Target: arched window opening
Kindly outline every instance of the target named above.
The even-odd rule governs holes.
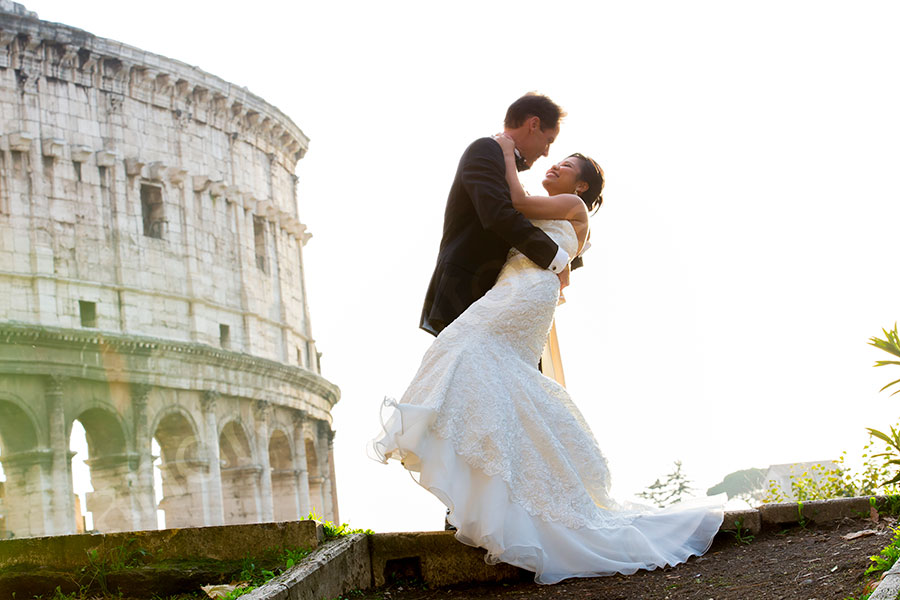
[[[275,430],[272,434],[269,444],[269,461],[271,469],[273,516],[275,521],[296,520],[299,516],[298,476],[293,467],[290,444],[287,436],[282,430]]]
[[[77,420],[73,422],[69,442],[69,449],[72,454],[72,469],[73,489],[75,494],[76,520],[76,531],[82,533],[94,530],[93,517],[87,509],[87,496],[95,491],[91,483],[88,448],[85,429],[81,422]]]
[[[204,494],[205,463],[199,460],[197,438],[193,426],[183,414],[175,412],[167,415],[161,420],[154,433],[151,452],[157,457],[154,461],[154,490],[158,502],[157,507],[158,522],[161,528],[173,528],[191,526],[206,522]]]
[[[166,528],[166,521],[165,512],[160,506],[164,496],[163,489],[161,448],[159,443],[155,437],[151,441],[151,454],[153,458],[153,478],[154,500],[156,510],[157,528],[161,530]]]
[[[126,451],[125,439],[121,424],[114,413],[103,408],[92,408],[81,413],[73,423],[69,439],[69,448],[77,453],[72,461],[73,484],[81,506],[79,512],[84,515],[84,526],[87,531],[107,532],[130,531],[138,528],[137,515],[134,509],[132,493],[136,477],[133,461]]]
[[[305,439],[306,449],[307,465],[309,488],[310,504],[311,510],[321,519],[325,519],[325,505],[323,495],[323,486],[324,478],[319,468],[319,464],[318,455],[314,441],[310,439]]]
[[[221,474],[224,517],[226,524],[254,523],[261,521],[260,468],[253,460],[250,442],[244,430],[237,421],[230,421],[221,431],[219,445],[222,464]]]

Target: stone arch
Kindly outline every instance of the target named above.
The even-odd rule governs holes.
[[[67,427],[67,439],[70,443],[74,421],[79,421],[84,428],[87,445],[87,456],[84,462],[88,465],[90,472],[90,481],[93,491],[87,493],[85,510],[92,514],[94,529],[101,532],[126,531],[135,529],[134,515],[136,514],[132,489],[136,482],[136,455],[128,454],[128,443],[121,417],[112,407],[95,404],[79,413]]]
[[[270,436],[270,443],[272,437],[276,431],[279,431],[286,436],[287,441],[291,455],[293,455],[295,444],[295,440],[292,433],[294,429],[293,425],[284,422],[280,420],[272,420],[269,430]]]
[[[0,498],[3,509],[0,513],[0,539],[17,536],[30,535],[41,531],[33,531],[32,522],[37,515],[33,514],[35,510],[43,512],[43,504],[39,499],[33,498],[29,490],[34,490],[33,479],[42,475],[28,464],[27,456],[35,454],[38,444],[37,428],[32,417],[16,402],[0,397],[0,461],[6,481],[0,482]]]
[[[161,476],[163,497],[159,504],[159,509],[165,512],[166,528],[190,526],[205,522],[204,482],[206,465],[199,457],[199,441],[196,424],[190,414],[180,407],[173,406],[159,414],[152,430],[152,436],[160,447],[159,468]]]
[[[166,406],[156,414],[151,422],[150,431],[154,433],[153,437],[155,437],[155,433],[158,430],[162,421],[170,417],[174,414],[181,416],[189,425],[195,440],[201,439],[199,435],[200,430],[193,413],[182,405],[178,404],[171,404]]]
[[[160,445],[161,459],[171,461],[195,461],[199,459],[199,430],[193,415],[183,407],[178,405],[171,405],[158,413],[151,427],[152,435]]]
[[[117,455],[125,455],[127,450],[127,444],[122,421],[119,415],[110,408],[96,406],[82,411],[74,420],[80,421],[85,430],[88,446],[88,460]],[[71,423],[69,423],[67,434],[71,435]]]
[[[16,402],[0,397],[0,456],[9,455],[36,449],[38,444],[38,431],[33,417]]]
[[[220,455],[223,469],[254,464],[252,437],[248,430],[240,419],[234,418],[222,422],[219,433]]]
[[[248,523],[259,522],[262,516],[260,490],[260,480],[261,470],[253,456],[251,437],[240,420],[232,419],[223,423],[219,437],[219,442],[224,519],[226,524]]]
[[[309,487],[310,509],[317,514],[320,518],[324,519],[326,511],[323,494],[324,486],[324,477],[319,465],[319,454],[315,438],[307,435],[304,439],[306,450],[307,468],[307,472]]]
[[[271,431],[269,443],[269,456],[270,464],[273,470],[282,470],[293,469],[292,450],[292,446],[289,434],[283,429],[278,428]]]
[[[269,460],[271,471],[273,511],[273,517],[275,521],[295,520],[299,517],[298,498],[298,476],[294,469],[290,437],[283,429],[274,429],[271,433],[268,446]]]

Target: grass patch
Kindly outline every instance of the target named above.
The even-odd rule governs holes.
[[[370,529],[352,528],[346,523],[337,525],[332,522],[323,520],[314,510],[305,518],[308,520],[313,520],[317,522],[322,523],[324,530],[326,540],[333,540],[347,535],[358,534],[374,535],[374,531]]]

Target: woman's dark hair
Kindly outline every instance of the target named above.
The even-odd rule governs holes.
[[[603,201],[602,192],[605,182],[603,170],[594,160],[580,153],[575,153],[569,156],[580,159],[579,179],[587,183],[589,188],[579,194],[589,210],[599,208]]]
[[[565,117],[566,113],[559,106],[546,96],[534,92],[530,92],[516,100],[508,109],[504,122],[505,129],[514,129],[522,125],[530,116],[537,116],[541,122],[541,130],[552,129],[558,125],[561,118]]]

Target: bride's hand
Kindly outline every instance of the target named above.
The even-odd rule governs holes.
[[[512,155],[514,152],[515,147],[515,143],[513,139],[508,136],[504,133],[494,134],[493,138],[501,147],[504,153]]]

